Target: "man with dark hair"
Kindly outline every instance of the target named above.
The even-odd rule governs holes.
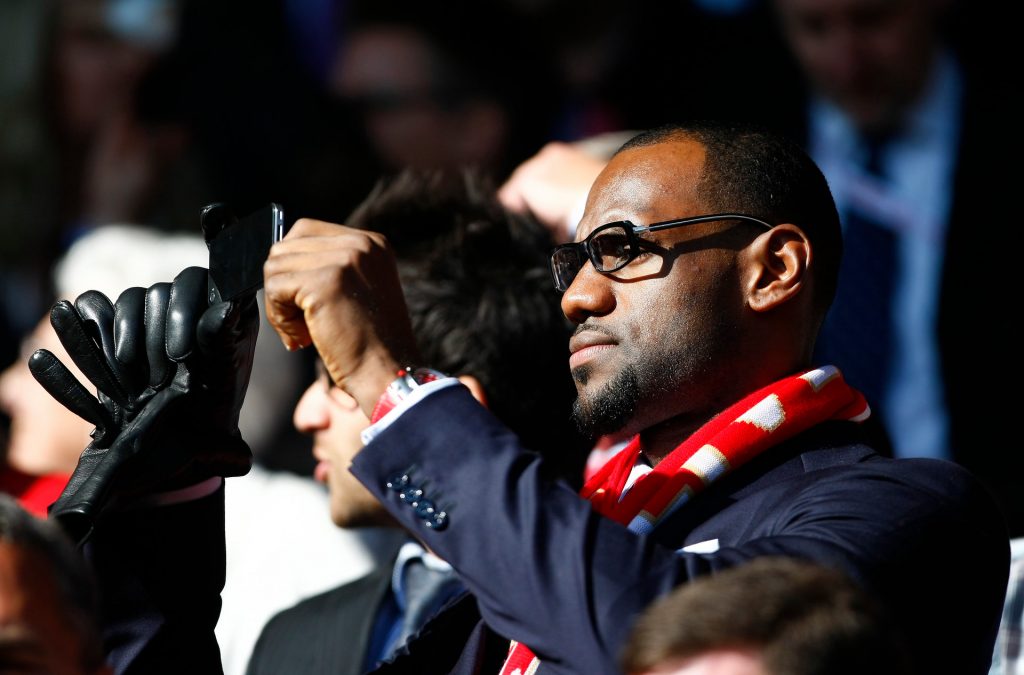
[[[351,226],[386,234],[396,255],[402,287],[420,354],[436,368],[455,374],[496,417],[517,433],[524,446],[544,454],[552,472],[579,487],[586,444],[571,426],[572,380],[561,366],[569,330],[552,291],[547,266],[548,234],[536,221],[504,210],[478,173],[405,172],[389,181],[382,181],[347,220]],[[265,627],[249,663],[248,673],[361,673],[395,652],[442,604],[464,590],[449,565],[410,540],[387,563],[369,575],[306,600],[274,617]],[[348,394],[331,384],[324,370],[307,390],[294,411],[295,427],[314,437],[314,453],[320,461],[315,474],[329,486],[332,520],[342,528],[376,525],[399,527],[382,506],[348,471],[348,464],[363,445],[359,434],[370,422]],[[518,374],[532,372],[531,387],[525,387]]]
[[[86,566],[56,525],[37,519],[24,510],[9,496],[0,494],[0,672],[36,672],[96,675],[109,672],[104,662],[98,627],[98,613],[94,582]]]
[[[910,675],[905,651],[878,605],[859,587],[839,571],[803,561],[784,558],[762,558],[681,587],[649,608],[639,618],[620,658],[621,670],[628,675],[695,675],[699,673],[729,675],[856,675],[870,672],[882,675]]]
[[[985,490],[959,466],[938,460],[890,460],[878,455],[863,424],[871,409],[831,365],[814,366],[810,359],[835,270],[828,267],[827,240],[838,241],[835,215],[811,208],[816,222],[789,221],[806,216],[799,203],[828,204],[826,181],[798,148],[756,130],[693,124],[655,133],[617,152],[593,184],[575,242],[554,249],[550,264],[564,313],[577,327],[569,343],[569,366],[578,386],[577,416],[585,429],[636,435],[579,493],[547,478],[541,457],[529,452],[453,378],[423,369],[392,255],[383,235],[312,220],[298,220],[264,265],[268,318],[290,350],[314,345],[328,373],[372,422],[350,470],[404,528],[455,569],[473,596],[441,612],[383,672],[613,673],[634,618],[656,599],[697,578],[765,556],[800,558],[839,568],[876,595],[907,642],[913,666],[924,672],[983,673],[989,662],[1006,581],[1008,557],[1006,530]],[[735,170],[772,175],[772,180],[748,182],[755,191],[780,181],[781,190],[760,196],[772,214],[741,212],[729,176]],[[175,411],[154,398],[148,416],[174,419]],[[716,164],[720,138],[734,161]],[[209,518],[192,521],[196,528],[209,528]],[[465,626],[478,610],[482,623]]]

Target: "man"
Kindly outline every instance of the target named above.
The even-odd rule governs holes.
[[[473,596],[439,614],[383,672],[612,673],[634,618],[652,601],[691,579],[767,555],[803,558],[840,568],[878,596],[907,641],[915,666],[925,672],[981,673],[987,668],[1006,581],[1008,550],[1005,529],[983,489],[957,465],[927,460],[888,460],[874,454],[861,422],[869,413],[863,399],[832,367],[809,369],[816,332],[833,293],[840,248],[837,216],[825,180],[807,156],[787,141],[755,131],[704,124],[651,131],[628,142],[602,171],[591,190],[575,243],[551,255],[563,311],[579,327],[570,342],[570,365],[577,383],[576,419],[590,431],[636,432],[636,439],[584,488],[583,495],[544,476],[541,464],[453,378],[424,377],[393,262],[383,236],[304,219],[272,251],[264,269],[268,316],[290,350],[314,344],[328,373],[373,422],[350,469],[400,523],[428,548],[453,566]],[[211,601],[195,605],[216,587],[217,560],[198,555],[216,542],[217,503],[200,498],[177,510],[176,524],[190,523],[208,539],[191,538],[192,558],[210,566],[208,586],[177,598],[170,609],[187,607],[193,631],[216,615]],[[215,342],[196,370],[231,407],[241,404],[231,393]],[[123,529],[104,533],[106,547],[133,547]],[[143,410],[159,421],[175,417],[156,397]],[[223,348],[227,362],[236,361],[244,331]],[[182,313],[171,313],[171,336],[180,340]],[[210,393],[201,389],[183,392],[201,403]]]
[[[774,3],[783,35],[803,75],[806,98],[794,97],[795,109],[785,111],[784,125],[802,142],[827,177],[843,220],[846,254],[840,289],[819,341],[819,356],[843,368],[849,382],[863,391],[886,426],[895,455],[953,459],[975,473],[993,491],[1015,537],[1024,534],[1024,502],[1020,498],[1022,465],[1018,455],[997,449],[1014,431],[1009,400],[976,396],[979,355],[995,360],[1010,358],[1015,346],[995,324],[983,297],[995,297],[1011,283],[1009,250],[994,246],[991,237],[978,237],[978,223],[999,222],[1001,207],[990,195],[1012,193],[1009,140],[1002,133],[1018,116],[1008,84],[996,76],[1005,60],[991,53],[1007,42],[991,35],[963,50],[949,36],[979,22],[952,13],[950,4],[926,0],[778,0]],[[1000,21],[987,14],[983,23],[993,29]]]
[[[1006,531],[975,482],[952,464],[925,462],[888,462],[875,456],[854,419],[864,418],[864,402],[829,371],[810,372],[811,388],[843,393],[817,418],[775,408],[773,388],[809,367],[817,330],[833,293],[840,249],[837,217],[824,178],[800,150],[772,136],[724,128],[692,126],[649,133],[625,145],[596,179],[576,238],[590,247],[554,255],[564,312],[578,327],[569,347],[578,390],[577,417],[590,432],[638,432],[638,442],[627,458],[638,466],[619,465],[587,495],[631,531],[598,514],[569,490],[543,482],[512,440],[458,388],[436,381],[415,389],[399,404],[386,391],[400,365],[417,360],[382,239],[314,221],[299,221],[265,265],[268,315],[289,348],[315,345],[334,381],[350,393],[367,415],[398,405],[368,431],[372,439],[353,461],[352,471],[406,528],[454,567],[476,598],[486,625],[540,655],[540,672],[610,672],[633,616],[657,596],[696,576],[769,553],[809,558],[842,568],[880,595],[907,638],[918,666],[980,673],[987,665],[1006,572]],[[719,427],[734,418],[742,431],[784,429],[786,414],[797,435],[755,451],[757,443],[728,439],[730,465],[749,461],[719,482],[712,480],[725,464],[712,462],[693,468],[713,485],[694,498],[701,485],[658,465],[682,442],[732,433]],[[719,213],[747,214],[630,236],[616,222],[647,224]],[[964,608],[961,622],[936,605],[934,587],[956,577],[944,602]],[[638,480],[623,501],[617,500],[629,475],[645,472],[650,464],[655,481]],[[456,671],[491,655],[455,653],[450,665]],[[664,483],[677,491],[648,498],[649,486]],[[948,544],[961,535],[972,541],[970,553]],[[612,239],[587,239],[618,227]],[[940,655],[931,650],[936,641],[951,647]],[[433,664],[446,658],[434,644]],[[356,299],[373,297],[372,309]]]
[[[837,570],[785,558],[764,558],[681,587],[646,610],[636,624],[620,660],[623,672],[632,675],[850,675],[868,672],[891,675],[909,675],[905,652],[880,610],[865,591]]]
[[[385,233],[397,255],[402,286],[420,353],[435,367],[458,375],[475,396],[518,435],[525,445],[544,453],[553,471],[575,485],[580,483],[584,444],[572,432],[570,416],[572,382],[561,366],[568,330],[547,276],[547,232],[535,221],[506,212],[477,174],[408,172],[380,184],[347,221],[351,227]],[[410,540],[373,574],[313,597],[277,615],[263,631],[249,664],[249,673],[320,672],[336,675],[365,672],[396,650],[436,609],[463,589],[449,565]],[[331,518],[338,527],[398,526],[378,502],[347,470],[352,458],[362,447],[360,434],[370,422],[352,398],[330,382],[323,370],[295,407],[294,426],[312,436],[317,476],[330,488]],[[529,386],[516,377],[521,373],[531,373]]]

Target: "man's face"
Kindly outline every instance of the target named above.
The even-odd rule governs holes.
[[[936,34],[932,0],[775,0],[785,34],[798,61],[814,87],[846,112],[863,131],[885,130],[898,123],[907,106],[915,101],[924,86],[934,54]]]
[[[579,391],[575,414],[582,429],[591,433],[636,433],[671,418],[703,415],[730,401],[735,385],[728,382],[730,357],[740,330],[743,304],[731,231],[735,224],[712,222],[641,235],[649,251],[616,273],[599,274],[588,261],[563,296],[561,309],[578,327],[570,343],[570,366]],[[580,241],[602,224],[623,219],[638,225],[710,213],[696,198],[695,190],[704,162],[704,146],[692,141],[674,140],[618,153],[594,182],[576,238]]]
[[[88,381],[70,359],[48,321],[45,317],[25,341],[20,358],[0,375],[0,407],[12,418],[6,459],[10,465],[29,475],[70,474],[74,469],[81,453],[91,440],[92,425],[68,410],[44,390],[31,375],[27,364],[28,358],[36,349],[45,348],[54,353],[78,379],[89,387]]]
[[[354,399],[339,388],[330,384],[324,374],[306,389],[295,409],[292,421],[298,430],[313,437],[313,454],[319,462],[314,471],[314,477],[327,485],[330,493],[330,508],[332,521],[340,527],[361,527],[393,524],[388,514],[374,497],[348,470],[353,457],[363,446],[359,433],[369,425],[369,421]]]

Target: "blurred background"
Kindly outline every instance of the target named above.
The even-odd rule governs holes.
[[[288,221],[307,216],[341,223],[379,178],[407,168],[479,166],[500,186],[514,168],[550,141],[579,141],[607,132],[643,129],[679,119],[710,117],[759,122],[792,135],[813,151],[842,203],[841,170],[830,173],[821,130],[814,106],[822,101],[869,131],[891,132],[902,116],[942,117],[952,167],[973,152],[976,202],[994,206],[998,181],[1008,182],[1018,135],[1009,127],[1020,78],[1010,73],[1012,34],[1005,10],[962,0],[587,0],[450,0],[444,3],[357,0],[2,0],[0,15],[0,367],[14,363],[20,346],[56,298],[53,265],[80,237],[103,224],[130,224],[171,232],[198,233],[201,206],[219,200],[242,216],[272,201],[282,204]],[[312,465],[307,452],[291,452],[296,440],[288,417],[302,386],[283,398],[266,447],[282,450],[267,462],[305,474]],[[913,209],[923,200],[938,200],[933,221],[949,212],[952,188],[938,179],[921,195],[902,195]],[[938,71],[953,82],[951,95],[927,104]],[[969,121],[987,135],[959,133]]]
[[[906,236],[903,296],[891,312],[909,325],[887,390],[870,393],[890,427],[896,454],[952,458],[970,467],[996,491],[1015,535],[1024,534],[1019,452],[1006,444],[1010,397],[978,394],[1014,369],[1016,340],[1002,325],[1010,313],[1012,198],[1020,139],[1015,127],[1021,77],[1012,71],[1014,32],[1009,6],[951,0],[455,0],[0,0],[0,370],[1,467],[15,473],[0,487],[26,497],[24,477],[57,476],[36,506],[44,510],[88,439],[87,428],[71,419],[58,459],[42,461],[57,412],[32,399],[24,359],[36,346],[53,344],[43,320],[53,300],[85,290],[55,274],[57,263],[77,244],[109,225],[131,226],[161,236],[191,238],[189,264],[204,264],[198,220],[202,206],[220,200],[240,217],[273,201],[282,205],[288,222],[304,216],[342,223],[379,178],[413,168],[478,167],[498,186],[550,141],[572,142],[694,118],[720,118],[761,123],[798,139],[824,168],[846,223],[864,203],[891,230]],[[247,406],[250,428],[242,427],[264,469],[309,478],[313,464],[308,443],[293,430],[290,413],[312,375],[311,354],[287,355],[265,328]],[[112,288],[149,284],[170,274],[116,234],[94,240],[85,267],[116,267],[132,258],[143,271]],[[888,141],[889,183],[856,165],[858,153]],[[255,618],[235,658],[241,665],[268,610]],[[347,563],[352,578],[372,564],[373,542],[364,556]],[[320,494],[309,511],[327,515]],[[22,463],[25,435],[35,458]],[[311,588],[296,588],[289,597],[309,595]],[[262,482],[252,500],[267,499]]]

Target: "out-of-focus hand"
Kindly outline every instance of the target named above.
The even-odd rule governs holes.
[[[551,230],[554,241],[562,242],[571,239],[583,203],[595,178],[607,162],[573,145],[553,141],[547,144],[535,155],[518,166],[498,192],[499,200],[509,209],[519,212],[530,212]]]
[[[207,305],[207,271],[201,268],[187,268],[173,282],[126,290],[113,305],[102,293],[91,291],[79,296],[74,305],[62,300],[51,311],[51,324],[72,360],[99,390],[95,399],[51,352],[39,349],[28,362],[33,375],[58,401],[96,426],[91,444],[85,449],[67,487],[49,511],[79,543],[89,535],[98,517],[115,497],[129,498],[193,484],[213,476],[233,476],[247,473],[252,457],[238,430],[238,417],[250,373],[259,319],[254,296],[243,302]]]
[[[286,237],[272,248],[264,269],[267,317],[288,349],[299,349],[312,344],[317,350],[332,380],[350,394],[369,418],[381,394],[393,379],[399,367],[418,362],[412,330],[393,255],[384,237],[379,234],[310,219],[299,219]]]

